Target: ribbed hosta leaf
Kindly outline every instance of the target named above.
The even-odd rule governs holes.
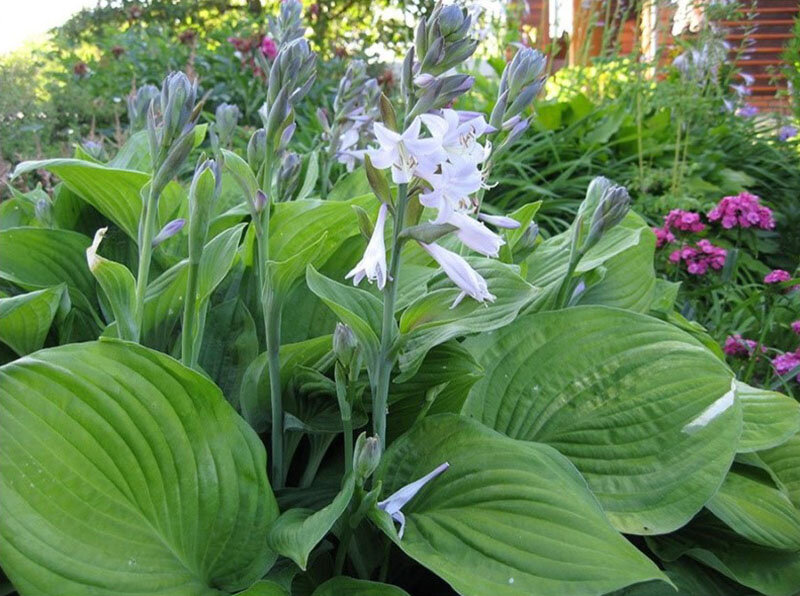
[[[465,412],[512,438],[548,443],[570,458],[585,477],[615,526],[625,533],[648,534],[668,532],[685,524],[718,489],[733,458],[741,427],[741,413],[732,388],[732,372],[692,337],[670,325],[648,316],[606,307],[581,307],[526,316],[491,335],[477,337],[467,344],[486,374],[474,387],[465,406]]]
[[[403,381],[412,376],[420,365],[425,355],[431,348],[448,340],[461,336],[491,331],[512,322],[520,311],[534,299],[538,291],[518,274],[518,268],[489,259],[471,258],[470,263],[487,282],[489,291],[497,297],[494,302],[480,303],[468,297],[464,298],[455,308],[450,308],[460,291],[443,273],[436,276],[428,283],[429,293],[407,307],[400,319],[400,349],[399,364]]]
[[[743,409],[743,428],[738,448],[738,452],[749,452],[767,449],[780,445],[800,430],[800,403],[784,394],[759,388],[752,387],[742,382],[736,381],[736,392]]]
[[[796,507],[800,509],[800,435],[796,434],[777,447],[740,456],[746,463],[758,466],[767,471],[777,485],[790,499]]]
[[[264,539],[270,522],[277,517],[277,506],[265,476],[266,460],[262,444],[253,431],[236,415],[211,381],[164,355],[131,343],[110,340],[46,349],[0,368],[0,563],[23,595],[158,594],[180,596],[214,596],[221,590],[244,589],[264,574],[273,558]]]
[[[747,473],[747,466],[742,466],[740,470],[731,470],[719,490],[706,505],[711,512],[737,533],[755,543],[773,548],[800,551],[800,511],[794,507],[789,498],[770,483]]]
[[[86,312],[91,312],[95,299],[95,282],[86,263],[85,250],[91,243],[90,238],[78,233],[62,230],[39,228],[14,228],[0,231],[0,278],[10,281],[27,290],[38,290],[66,283],[73,303]]]
[[[717,571],[725,576],[766,596],[795,596],[800,585],[800,553],[769,548],[755,544],[738,535],[709,514],[701,517],[676,533],[647,539],[648,546],[660,557],[666,561],[674,561],[683,556],[690,557]]]
[[[65,284],[54,287],[6,298],[0,298],[0,341],[12,348],[19,356],[23,356],[42,347],[54,318],[64,297],[66,290]]]
[[[136,240],[139,220],[142,208],[141,190],[150,180],[150,175],[139,171],[112,168],[104,165],[78,159],[62,158],[46,160],[23,162],[16,167],[14,177],[39,169],[44,169],[58,176],[67,187],[124,231],[131,238]],[[183,193],[177,184],[171,182],[163,192],[159,204],[159,220],[162,225],[180,213]]]
[[[387,514],[376,509],[371,516],[404,552],[450,583],[457,592],[466,596],[573,595],[602,594],[635,583],[664,577],[657,567],[613,529],[576,469],[568,460],[549,446],[509,439],[475,421],[451,413],[428,417],[390,446],[376,475],[383,483],[383,498],[448,461],[451,467],[430,482],[402,508],[407,523],[401,540]]]

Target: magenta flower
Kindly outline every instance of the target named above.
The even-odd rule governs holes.
[[[696,233],[701,232],[705,229],[705,225],[700,220],[700,214],[689,211],[674,209],[665,217],[664,224],[664,229],[675,229],[686,232]]]
[[[775,225],[772,212],[768,207],[761,205],[759,197],[743,191],[740,195],[724,197],[708,214],[708,219],[715,222],[719,220],[724,229],[729,229],[739,226],[743,228],[757,227],[761,229],[773,229]]]
[[[725,354],[732,356],[742,356],[751,357],[757,345],[757,342],[753,340],[743,338],[740,334],[734,334],[726,338],[723,350],[724,350]],[[762,346],[761,351],[765,352],[766,348]]]
[[[781,376],[785,375],[800,365],[800,348],[797,351],[784,353],[776,357],[772,360],[772,364],[777,374]],[[800,383],[800,373],[796,378],[796,382]]]
[[[800,335],[800,320],[798,320],[791,323],[791,328],[793,332],[799,335]]]
[[[652,229],[656,237],[656,248],[660,248],[665,245],[677,241],[674,235],[666,226],[662,228],[654,228]]]
[[[791,275],[786,270],[776,269],[766,275],[764,279],[764,283],[768,284],[772,284],[779,283],[787,281],[791,279]]]
[[[720,270],[724,267],[727,255],[727,251],[720,247],[715,246],[705,239],[696,242],[698,243],[694,246],[687,245],[678,250],[672,252],[669,257],[670,262],[677,264],[683,261],[689,274],[696,275],[703,275],[707,273],[709,269]]]
[[[260,47],[261,51],[265,56],[271,60],[277,56],[278,50],[277,45],[273,39],[267,36],[264,36],[261,42]]]

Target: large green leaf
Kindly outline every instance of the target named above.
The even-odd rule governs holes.
[[[450,468],[432,480],[402,508],[407,523],[401,540],[387,514],[375,509],[371,516],[405,553],[433,571],[464,596],[572,595],[601,594],[632,584],[653,579],[665,579],[656,566],[613,529],[578,472],[567,459],[546,445],[509,439],[473,420],[449,413],[428,417],[389,447],[375,478],[383,481],[383,495],[387,495],[427,474],[445,461]]]
[[[733,375],[724,364],[689,335],[664,322],[644,315],[605,307],[580,307],[526,316],[489,336],[480,336],[467,344],[485,371],[485,377],[474,386],[464,411],[512,438],[548,443],[570,458],[584,476],[618,530],[635,534],[655,534],[671,531],[685,524],[716,491],[733,459],[741,427],[741,412],[732,387]]]
[[[281,514],[271,527],[268,536],[268,541],[273,550],[279,554],[288,557],[302,569],[306,570],[309,555],[315,546],[322,540],[349,505],[353,495],[355,484],[353,476],[349,475],[345,479],[341,490],[330,504],[316,512],[308,509],[293,508]]]
[[[239,596],[291,596],[289,591],[279,584],[269,580],[260,580],[246,590],[236,595]]]
[[[16,167],[14,177],[39,169],[44,169],[58,176],[67,187],[128,234],[130,238],[136,240],[138,233],[138,224],[142,208],[141,190],[150,180],[150,175],[143,172],[114,168],[92,162],[67,158],[23,162]],[[163,192],[159,204],[159,220],[161,224],[176,217],[180,210],[183,194],[177,184],[171,182]]]
[[[663,564],[664,572],[674,584],[674,588],[662,582],[648,582],[628,587],[607,596],[755,596],[751,590],[732,581],[717,572],[686,557],[682,557],[673,562]]]
[[[429,293],[414,302],[404,311],[399,324],[401,335],[399,342],[400,351],[399,362],[402,379],[407,379],[415,373],[425,355],[431,348],[448,340],[461,336],[492,331],[513,321],[521,309],[530,303],[538,291],[518,274],[518,268],[491,259],[471,258],[470,263],[487,282],[489,291],[497,297],[494,302],[483,304],[466,297],[455,308],[451,307],[460,290],[443,274],[436,275],[428,285]]]
[[[344,576],[338,576],[327,581],[314,590],[311,596],[409,596],[407,592],[394,585],[357,579]]]
[[[800,433],[795,435],[777,447],[738,456],[749,464],[758,466],[767,471],[777,485],[790,499],[796,508],[800,508]]]
[[[0,298],[0,340],[14,350],[19,356],[23,356],[42,347],[47,336],[48,332],[65,295],[66,285],[60,285],[54,287],[6,298]]]
[[[800,403],[784,394],[750,386],[737,380],[736,385],[737,396],[742,405],[743,411],[743,428],[738,448],[738,452],[749,452],[762,450],[777,446],[784,442],[800,430]]]
[[[27,290],[35,290],[47,288],[66,283],[74,305],[89,313],[93,312],[95,302],[95,283],[86,261],[85,251],[92,242],[89,238],[81,234],[64,230],[60,230],[28,227],[11,229],[0,231],[0,278],[10,281]]]
[[[0,563],[23,595],[136,593],[184,596],[213,596],[224,590],[243,589],[262,576],[274,558],[266,544],[267,527],[277,516],[277,505],[265,477],[266,459],[261,441],[225,401],[218,388],[201,375],[162,354],[128,342],[107,340],[43,350],[0,369]]]
[[[722,522],[708,515],[697,519],[677,533],[658,537],[647,538],[648,545],[658,556],[667,561],[674,561],[683,556],[688,556],[719,572],[725,576],[766,596],[795,596],[800,585],[800,553],[790,551],[773,549],[752,543],[726,527]]]
[[[390,414],[387,421],[388,436],[392,439],[409,429],[417,419],[426,415],[448,412],[459,413],[472,386],[481,378],[483,371],[469,352],[463,348],[459,342],[452,340],[431,349],[426,356],[421,366],[413,377],[402,383],[391,383],[389,391],[389,404]]]
[[[800,551],[800,511],[794,507],[789,498],[770,483],[747,472],[747,467],[743,466],[739,469],[730,471],[719,490],[706,505],[711,512],[737,533],[755,543],[772,548]]]

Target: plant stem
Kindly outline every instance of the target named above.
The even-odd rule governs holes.
[[[157,206],[158,196],[153,192],[152,182],[150,190],[143,206],[142,217],[139,227],[138,236],[139,258],[136,287],[135,334],[135,342],[140,340],[144,315],[144,304],[152,255],[152,241],[156,232]]]
[[[278,489],[284,487],[283,456],[283,438],[284,416],[282,404],[282,391],[280,373],[280,358],[279,353],[280,341],[281,310],[274,292],[269,288],[265,306],[266,339],[268,358],[268,365],[270,380],[270,399],[271,405],[272,435],[271,439],[272,453],[273,487]]]
[[[343,367],[338,361],[335,366],[334,373],[337,396],[337,400],[339,403],[343,429],[344,449],[344,464],[345,476],[352,471],[353,449],[353,434],[351,410],[352,399],[353,373],[355,366],[351,362],[349,375],[345,375]]]
[[[196,368],[197,360],[197,355],[194,348],[199,344],[195,340],[195,323],[197,319],[196,307],[197,301],[197,291],[199,268],[199,262],[191,262],[190,260],[188,273],[187,288],[184,303],[184,308],[182,328],[182,345],[181,358],[184,365],[191,368]]]
[[[397,293],[400,256],[400,242],[399,237],[404,224],[405,212],[407,201],[407,184],[399,184],[398,189],[394,220],[392,250],[387,282],[383,292],[384,296],[381,341],[375,390],[373,397],[373,432],[380,439],[382,451],[386,449],[386,425],[388,392],[393,361],[390,355],[394,338],[394,307]]]

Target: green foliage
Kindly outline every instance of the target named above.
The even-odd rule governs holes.
[[[119,149],[21,163],[13,175],[18,186],[39,171],[47,183],[0,204],[0,563],[13,584],[0,582],[0,594],[92,596],[111,593],[220,596],[587,595],[792,595],[800,582],[800,406],[791,393],[794,373],[776,380],[764,357],[731,368],[712,336],[735,325],[780,327],[786,343],[798,295],[754,283],[765,264],[784,258],[795,239],[762,235],[741,244],[741,272],[730,271],[738,303],[719,287],[686,289],[659,276],[654,234],[645,218],[685,202],[703,208],[723,193],[762,187],[784,230],[795,217],[787,197],[799,186],[787,149],[736,116],[722,115],[709,127],[689,109],[677,113],[634,73],[620,85],[610,65],[590,73],[609,96],[596,102],[590,85],[539,103],[531,129],[483,165],[500,183],[464,196],[493,216],[491,257],[473,256],[458,226],[433,227],[439,252],[407,231],[434,226],[424,197],[435,185],[418,171],[410,183],[382,181],[377,199],[362,167],[347,176],[317,163],[327,140],[311,113],[329,103],[343,59],[333,58],[315,90],[293,88],[291,68],[264,81],[243,70],[223,36],[235,32],[263,33],[261,18],[217,0],[202,3],[151,1],[147,20],[128,12],[141,4],[123,1],[85,13],[60,31],[61,59],[71,60],[89,44],[128,43],[118,59],[97,57],[71,85],[99,98],[93,116],[106,109],[103,88],[191,62],[212,102],[236,101],[245,117],[231,144],[222,148],[209,111],[197,108],[180,75],[171,79],[173,103],[155,109],[147,130],[119,136]],[[434,66],[472,48],[469,39],[452,40],[464,17],[459,8],[436,8],[416,40]],[[348,24],[375,6],[321,2],[318,15],[306,14],[324,58],[323,40],[354,44]],[[245,151],[245,134],[266,95],[281,118],[267,148]],[[490,112],[500,83],[484,75],[460,105]],[[385,269],[385,284],[352,284],[360,258]],[[304,155],[296,190],[287,190],[277,174],[292,153]],[[400,124],[423,91],[405,76],[406,103],[386,97]],[[384,23],[363,37],[399,45],[412,33]],[[167,222],[189,217],[189,228],[153,247],[152,238]],[[204,191],[190,190],[190,151],[211,153],[199,161]],[[174,22],[196,34],[185,47],[163,32]],[[167,117],[186,120],[187,137],[167,140]],[[630,184],[636,201],[631,212],[624,189],[594,178],[598,172]],[[535,54],[527,54],[529,72],[514,76],[536,88]],[[280,50],[313,56],[299,39]],[[300,5],[286,2],[281,19],[293,19]],[[717,325],[708,332],[693,319],[707,315]],[[161,193],[151,192],[156,177],[169,181]],[[194,200],[207,211],[196,228]],[[509,131],[497,131],[494,146],[502,147]],[[637,93],[645,106],[637,122]],[[672,94],[681,81],[666,80]]]

